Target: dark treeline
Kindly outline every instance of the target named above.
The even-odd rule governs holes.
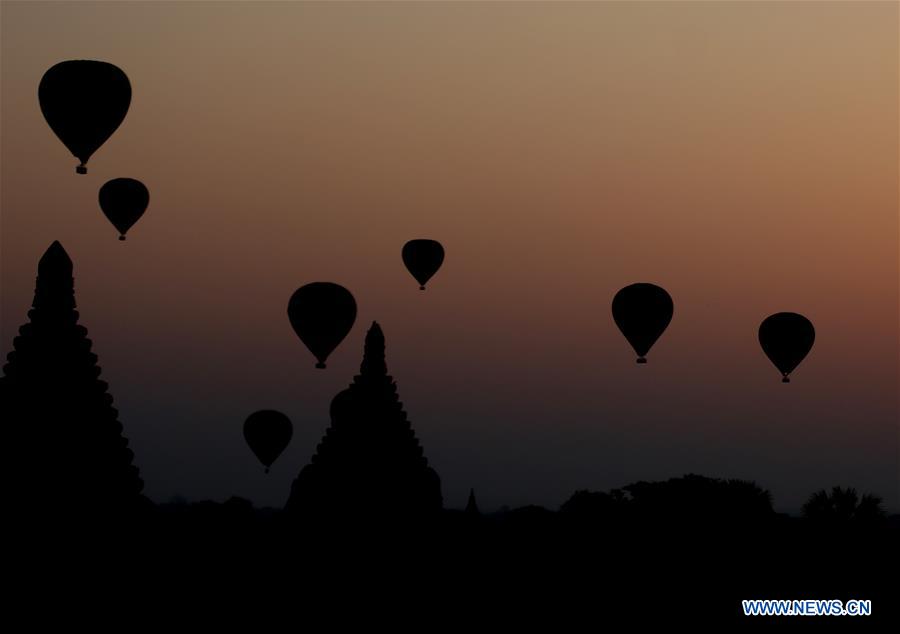
[[[652,482],[641,481],[605,492],[579,489],[556,509],[533,505],[514,508],[504,507],[492,512],[481,512],[475,492],[471,490],[465,509],[440,509],[434,516],[436,524],[474,526],[489,530],[533,524],[563,527],[567,530],[633,528],[646,525],[671,528],[703,525],[734,529],[771,527],[792,530],[871,530],[900,528],[900,515],[887,515],[880,497],[869,494],[860,495],[854,488],[833,487],[829,492],[823,489],[811,495],[797,517],[773,510],[771,493],[750,481],[717,479],[694,474]],[[207,501],[190,502],[179,495],[167,502],[152,506],[152,513],[163,521],[194,523],[267,524],[290,523],[294,518],[292,513],[273,507],[256,508],[250,500],[234,496],[223,502]],[[318,512],[299,519],[310,521],[319,516]],[[344,518],[338,511],[329,511],[339,517]]]

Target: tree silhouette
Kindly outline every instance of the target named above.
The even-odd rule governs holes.
[[[658,519],[681,519],[689,522],[708,521],[740,521],[769,519],[774,516],[771,493],[752,482],[734,479],[726,480],[689,474],[682,477],[660,482],[646,482],[642,481],[625,486],[624,490],[630,495],[630,506],[633,512],[644,518],[652,517]]]
[[[823,489],[811,495],[807,502],[802,506],[802,514],[804,518],[818,523],[837,524],[853,523],[858,524],[876,524],[886,521],[886,514],[882,506],[882,501],[880,497],[866,494],[860,498],[854,488],[833,487],[830,494]]]
[[[59,242],[54,242],[40,259],[33,306],[28,314],[30,321],[20,328],[0,382],[0,397],[4,434],[4,485],[8,490],[8,497],[18,510],[30,514],[66,515],[83,518],[117,514],[143,507],[148,502],[140,495],[143,485],[137,468],[131,464],[133,456],[107,390],[108,384],[99,379],[100,371],[85,328],[77,323],[72,261]]]
[[[374,322],[365,339],[364,355],[360,371],[349,388],[339,393],[332,401],[330,413],[332,422],[310,463],[304,467],[294,482],[285,510],[290,514],[327,518],[351,516],[367,516],[386,519],[399,516],[426,515],[442,510],[442,499],[439,476],[429,466],[397,394],[396,384],[387,373],[384,351],[384,336],[378,324]]]
[[[590,522],[619,518],[627,512],[628,501],[623,491],[617,488],[608,493],[584,490],[577,490],[560,508],[560,512],[579,520]]]

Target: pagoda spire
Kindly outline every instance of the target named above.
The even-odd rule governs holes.
[[[387,371],[385,356],[385,342],[384,335],[381,328],[377,322],[373,321],[372,325],[367,333],[365,338],[363,358],[360,369],[360,374],[365,377],[370,377],[387,376]]]
[[[58,241],[54,241],[44,254],[39,260],[33,307],[28,316],[33,318],[36,316],[44,321],[61,320],[77,321],[78,313],[73,311],[76,306],[74,292],[73,263],[63,247]]]
[[[467,504],[465,508],[465,513],[475,515],[480,515],[480,511],[477,504],[474,491],[474,488],[471,488]]]
[[[43,281],[48,282],[59,279],[73,286],[73,264],[71,259],[59,241],[54,241],[39,260],[38,271],[39,278],[43,278]]]
[[[89,519],[136,509],[149,503],[140,493],[143,485],[126,440],[105,381],[98,379],[101,372],[85,327],[79,325],[74,292],[73,264],[62,245],[55,241],[40,258],[34,299],[27,323],[20,328],[0,378],[0,417],[4,437],[2,463],[5,498],[21,517],[35,518],[52,514]]]
[[[289,515],[324,520],[353,516],[357,518],[377,517],[383,519],[414,516],[425,517],[443,509],[440,479],[427,460],[398,397],[396,384],[388,374],[385,359],[385,337],[378,323],[374,321],[366,336],[360,372],[349,387],[335,396],[330,407],[331,422],[310,463],[303,468],[294,482],[285,509]]]

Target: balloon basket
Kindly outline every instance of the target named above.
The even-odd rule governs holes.
[[[644,357],[639,357],[636,361],[636,363],[641,364],[645,364],[647,363],[647,359]]]
[[[426,290],[425,286],[421,286],[420,285],[419,290],[422,291]]]
[[[82,165],[80,165],[76,167],[76,173],[79,174],[83,174],[81,175],[87,174],[87,170],[86,166]]]
[[[315,367],[318,369],[325,369],[326,367],[325,363],[320,362],[315,365]]]
[[[120,241],[125,241],[126,239],[126,237],[124,235],[120,235],[118,239]]]
[[[790,383],[790,379],[789,378],[785,376],[782,380],[782,383]]]

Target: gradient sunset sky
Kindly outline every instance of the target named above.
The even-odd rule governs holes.
[[[898,315],[900,3],[892,2],[391,2],[2,2],[0,204],[3,355],[7,353],[31,303],[38,258],[57,239],[74,259],[77,301],[151,499],[222,499],[239,494],[261,505],[282,505],[328,424],[328,403],[358,372],[365,330],[376,319],[386,332],[388,368],[430,462],[442,477],[445,507],[462,507],[471,486],[485,509],[534,503],[556,508],[577,488],[598,490],[689,473],[751,479],[772,491],[777,509],[795,511],[813,490],[841,484],[883,496],[890,510],[900,509],[898,450]],[[114,62],[129,76],[134,94],[126,121],[90,161],[87,177],[41,117],[37,86],[47,68],[69,58]],[[336,281],[354,293],[360,310],[355,327],[322,372],[292,331],[285,312],[293,290],[311,281]],[[673,321],[642,367],[613,323],[609,304],[619,287],[647,281],[666,287],[676,303]],[[756,342],[761,319],[780,310],[798,312],[813,320],[818,337],[811,353],[786,386]],[[294,421],[294,439],[268,476],[244,443],[241,424],[256,409],[281,409]],[[150,208],[123,243],[98,208],[97,191],[116,176],[138,178],[151,190]],[[424,294],[400,261],[403,242],[420,237],[441,240],[448,255]]]

